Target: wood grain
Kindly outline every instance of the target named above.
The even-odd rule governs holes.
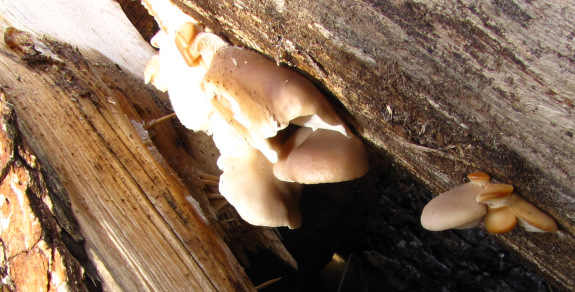
[[[99,272],[104,289],[125,290],[136,287],[144,291],[216,291],[253,290],[251,283],[225,243],[198,205],[194,208],[185,198],[193,196],[169,166],[159,163],[152,154],[155,147],[144,143],[137,129],[145,120],[139,115],[136,109],[152,114],[160,115],[161,108],[152,91],[143,87],[139,81],[125,74],[97,53],[81,55],[70,46],[46,41],[53,54],[48,57],[41,54],[24,55],[21,59],[4,49],[1,53],[0,67],[2,87],[7,102],[14,106],[20,131],[43,165],[51,180],[62,185],[56,188],[64,190],[86,241],[86,253]]]

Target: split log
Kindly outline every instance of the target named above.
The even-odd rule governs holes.
[[[499,181],[513,184],[522,196],[552,216],[561,228],[557,234],[533,234],[518,230],[494,237],[558,286],[567,290],[575,290],[575,247],[575,166],[573,162],[575,118],[573,114],[575,87],[572,33],[575,29],[575,6],[570,2],[521,2],[500,0],[491,2],[447,4],[440,1],[257,1],[198,0],[194,1],[174,1],[185,11],[234,44],[253,49],[300,70],[341,103],[355,129],[380,153],[390,158],[433,192],[438,193],[463,182],[466,174],[475,171],[485,171]]]
[[[49,188],[57,192],[57,196],[70,205],[84,238],[86,255],[96,268],[106,290],[127,290],[134,286],[149,291],[190,289],[198,291],[235,290],[253,290],[249,281],[221,237],[199,207],[193,208],[186,198],[190,197],[195,200],[190,192],[202,193],[202,189],[188,189],[162,157],[153,156],[156,147],[144,144],[147,133],[142,124],[149,118],[146,113],[161,116],[153,96],[137,80],[123,74],[116,66],[95,55],[85,55],[86,59],[70,46],[49,43],[47,47],[53,54],[25,54],[22,60],[3,50],[0,68],[6,106],[11,105],[15,109],[17,133],[30,147],[38,158]],[[170,132],[160,125],[156,131]],[[188,159],[189,165],[194,165],[192,160]]]
[[[101,289],[110,290],[187,291],[253,291],[254,287],[238,262],[250,266],[244,250],[264,249],[279,257],[288,265],[294,267],[295,263],[271,229],[257,228],[238,220],[237,214],[230,208],[217,214],[204,193],[208,191],[199,178],[198,173],[219,174],[215,162],[217,151],[207,136],[182,133],[181,124],[166,122],[147,129],[148,122],[171,113],[166,96],[142,84],[143,67],[154,51],[137,33],[121,11],[119,5],[111,1],[98,1],[87,3],[54,0],[19,3],[0,1],[2,33],[10,25],[30,31],[30,35],[12,33],[0,47],[0,83],[2,91],[2,204],[2,277],[7,289],[28,290],[66,288],[72,290]]]

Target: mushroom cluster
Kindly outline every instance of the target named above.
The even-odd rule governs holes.
[[[220,178],[219,191],[236,209],[243,219],[254,225],[299,227],[302,221],[298,208],[302,184],[326,183],[352,180],[363,176],[369,168],[366,149],[362,140],[355,136],[335,111],[324,95],[308,80],[296,72],[281,66],[257,53],[230,45],[214,34],[205,31],[200,24],[168,1],[156,0],[145,0],[144,4],[155,18],[161,29],[152,40],[152,45],[160,49],[159,54],[151,58],[145,69],[145,81],[151,83],[160,90],[168,92],[174,111],[184,126],[195,131],[204,131],[212,135],[221,155],[216,163],[223,172]]]
[[[513,185],[490,182],[490,176],[482,172],[468,174],[469,182],[454,188],[435,197],[424,207],[421,217],[421,223],[424,228],[431,231],[440,231],[448,229],[464,229],[478,226],[482,220],[490,233],[502,233],[509,232],[518,224],[530,232],[557,232],[557,225],[553,219],[528,202],[523,199],[513,191]]]

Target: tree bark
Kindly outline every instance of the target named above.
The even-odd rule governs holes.
[[[575,166],[573,162],[575,118],[573,114],[575,90],[575,64],[573,42],[575,7],[571,2],[520,2],[504,0],[450,4],[436,1],[256,1],[199,0],[195,1],[175,1],[185,11],[234,44],[250,48],[301,71],[338,102],[356,131],[380,153],[395,162],[435,194],[464,182],[465,175],[474,171],[485,171],[498,181],[513,184],[520,195],[553,217],[561,228],[557,234],[533,234],[517,229],[510,233],[492,236],[516,253],[553,283],[566,290],[575,290],[575,248],[572,243],[575,239]]]

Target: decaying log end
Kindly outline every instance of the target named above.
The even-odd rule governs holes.
[[[97,53],[80,52],[70,46],[47,40],[37,40],[23,32],[8,31],[23,37],[10,50],[3,46],[0,58],[3,116],[2,162],[3,214],[2,239],[5,258],[8,262],[4,274],[18,290],[39,287],[83,287],[89,284],[106,289],[128,289],[132,287],[155,290],[192,289],[198,291],[231,290],[254,290],[253,286],[221,237],[226,235],[221,225],[242,223],[221,223],[206,197],[198,173],[211,173],[215,157],[198,156],[201,161],[186,153],[179,137],[170,122],[159,124],[146,132],[144,122],[167,114],[167,109],[154,92]],[[30,267],[52,265],[43,270],[36,270],[34,281],[28,280],[23,262]],[[192,146],[203,155],[209,153],[212,145],[199,143]],[[264,244],[275,237],[260,232],[260,242]],[[267,248],[281,252],[282,246],[269,242]],[[20,217],[20,209],[33,214]]]

